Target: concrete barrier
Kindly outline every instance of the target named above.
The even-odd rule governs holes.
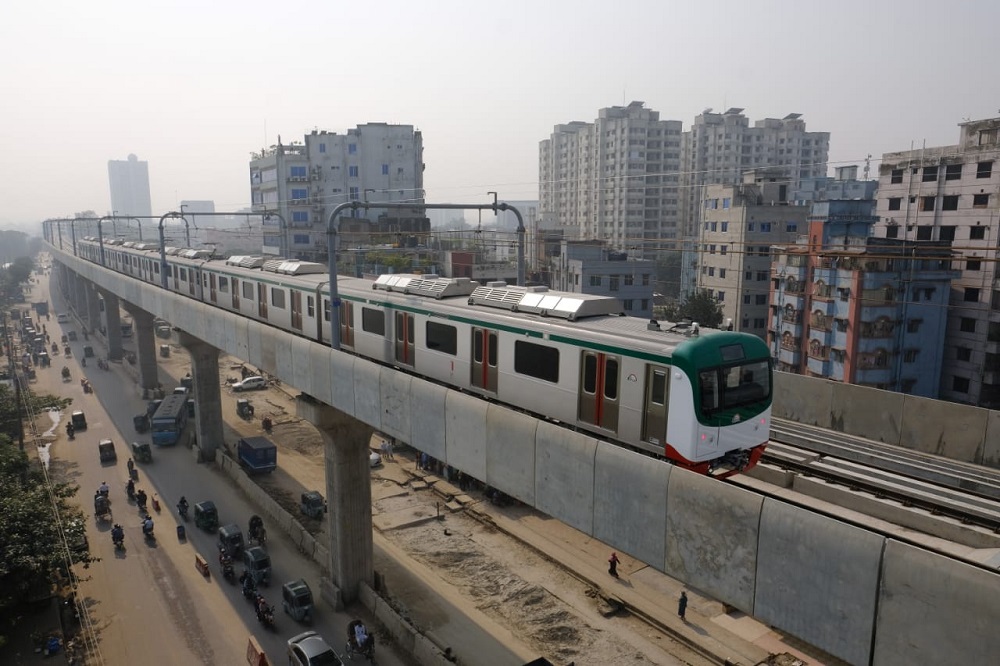
[[[411,391],[411,384],[422,382],[403,373],[385,370],[380,373],[381,426],[379,430],[385,434],[408,442],[412,441],[410,424],[411,420],[411,395],[419,391]]]
[[[905,448],[941,456],[965,462],[978,463],[982,458],[989,411],[981,408],[944,402],[927,398],[904,395],[900,439],[896,443]]]
[[[445,433],[447,445],[447,456],[445,462],[478,479],[485,479],[487,470],[485,445],[487,426],[487,411],[490,404],[476,397],[449,390],[446,397],[445,416]]]
[[[382,422],[382,410],[380,388],[380,375],[382,371],[381,366],[372,363],[355,361],[354,366],[354,384],[352,388],[353,411],[348,411],[339,405],[333,405],[347,414],[376,427]]]
[[[439,385],[428,383],[422,383],[419,390],[411,396],[411,419],[410,430],[412,439],[408,441],[412,446],[439,460],[445,460],[447,456],[446,439],[440,435],[445,432],[445,412],[446,398],[449,390]]]
[[[670,475],[666,503],[666,547],[663,571],[747,613],[753,612],[758,562],[758,545],[763,497],[759,495],[683,469],[674,469]],[[630,529],[642,529],[633,524]]]
[[[535,444],[537,428],[537,420],[531,417],[495,404],[490,404],[487,411],[486,446],[486,474],[484,478],[487,484],[505,489],[507,494],[530,505],[534,505],[535,497]]]
[[[599,495],[594,507],[594,536],[607,543],[613,543],[622,551],[644,562],[663,562],[666,545],[668,512],[668,481],[676,468],[661,461],[602,442],[597,442],[595,467],[595,487]]]
[[[903,394],[846,384],[833,383],[831,411],[831,428],[837,431],[862,436],[872,440],[895,444],[899,444],[903,413]]]
[[[873,657],[874,666],[908,666],[915,664],[997,664],[1000,652],[1000,575],[893,540],[888,540],[885,551],[881,586],[878,591],[878,608]]]
[[[983,454],[981,460],[975,462],[989,467],[1000,468],[1000,412],[991,410],[988,415],[986,431],[984,438]]]
[[[827,428],[831,428],[831,414],[833,382],[789,373],[774,372],[774,396],[772,408],[774,416],[806,424]]]
[[[595,476],[594,467],[597,444],[596,439],[540,420],[536,431],[535,462],[535,486],[536,508],[549,516],[553,516],[577,529],[593,535],[593,508],[595,499]]]
[[[787,632],[853,665],[867,666],[870,656],[882,551],[884,540],[881,536],[818,514],[771,499],[764,499],[761,515],[753,615],[760,621]]]

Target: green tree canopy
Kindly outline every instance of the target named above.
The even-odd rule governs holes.
[[[678,310],[678,316],[682,319],[689,319],[707,328],[719,328],[723,320],[723,312],[721,304],[714,298],[708,290],[699,290],[688,297]]]

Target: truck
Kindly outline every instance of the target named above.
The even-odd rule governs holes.
[[[242,468],[249,474],[267,473],[273,472],[276,467],[276,458],[277,450],[275,444],[264,437],[246,437],[238,440],[237,447],[238,460]]]
[[[39,318],[43,317],[48,315],[49,311],[49,306],[47,301],[42,301],[33,303],[33,307]]]

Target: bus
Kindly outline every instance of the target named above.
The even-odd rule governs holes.
[[[188,416],[187,395],[172,394],[165,397],[154,414],[151,420],[152,442],[159,446],[169,446],[177,444],[187,424]]]
[[[131,321],[123,321],[120,323],[121,331],[121,336],[124,338],[129,338],[133,336],[133,325]]]

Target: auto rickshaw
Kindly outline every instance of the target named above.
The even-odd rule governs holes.
[[[84,357],[89,358],[94,357],[94,352],[93,347],[89,345],[85,345],[83,348]]]
[[[244,546],[244,541],[243,534],[240,528],[237,524],[228,524],[218,528],[218,535],[220,548],[224,548],[227,553],[234,558],[238,558],[242,553]]]
[[[244,419],[252,417],[254,412],[249,400],[245,399],[238,399],[236,405],[236,410],[239,417]]]
[[[77,340],[77,335],[76,331],[72,330],[68,332],[67,336],[69,341],[72,342],[76,342]]]
[[[64,333],[61,337],[61,342],[64,344],[68,342],[69,340],[68,336],[65,334]]]
[[[316,519],[320,519],[326,510],[326,503],[322,495],[316,491],[310,491],[302,493],[300,507],[302,513],[307,516]]]
[[[84,411],[73,411],[71,415],[71,423],[76,431],[87,430],[87,423]]]
[[[313,598],[310,588],[302,578],[295,581],[287,582],[282,586],[283,606],[284,612],[296,621],[308,623],[312,620],[312,613],[314,605]]]
[[[247,573],[257,585],[268,585],[270,581],[271,571],[271,563],[270,558],[266,551],[259,546],[252,546],[243,550],[243,560]]]
[[[132,442],[131,444],[132,456],[135,461],[142,463],[152,463],[152,457],[150,444],[145,442]]]
[[[47,352],[42,351],[38,355],[38,362],[41,367],[50,367],[51,363],[51,360]]]
[[[71,347],[68,345],[66,345],[63,350],[63,355],[69,358],[72,354]]]
[[[133,425],[137,433],[146,433],[150,428],[150,424],[149,417],[145,414],[141,414],[133,417]]]
[[[195,523],[197,527],[207,530],[212,530],[218,527],[219,522],[217,509],[213,502],[209,501],[205,501],[194,504],[194,509]]]
[[[96,494],[94,498],[94,507],[95,519],[112,521],[112,514],[109,498],[101,494]]]

